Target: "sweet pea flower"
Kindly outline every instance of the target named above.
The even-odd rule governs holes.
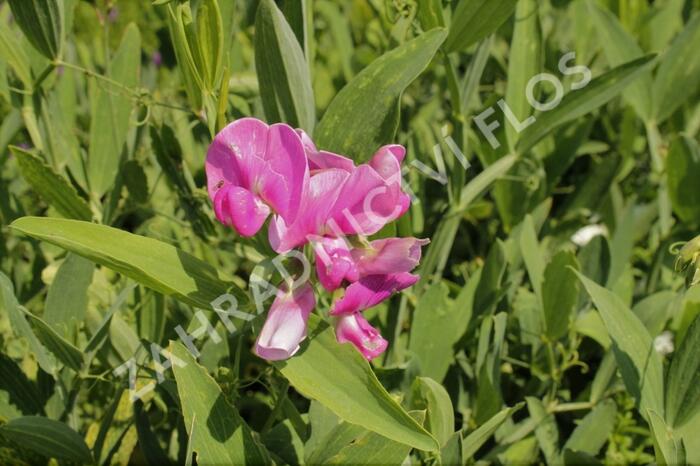
[[[382,146],[368,163],[355,166],[350,159],[330,152],[317,150],[308,136],[300,132],[311,173],[309,187],[301,201],[297,218],[292,223],[281,216],[276,216],[270,224],[269,239],[274,250],[283,253],[307,242],[310,235],[338,237],[344,235],[370,235],[376,233],[388,223],[395,220],[405,213],[410,205],[410,197],[402,191],[400,164],[405,155],[405,149],[398,145]]]
[[[359,280],[359,274],[356,262],[352,256],[351,250],[344,238],[331,238],[315,236],[309,236],[309,240],[314,247],[316,268],[319,280],[324,288],[329,291],[333,291],[339,288],[344,281],[353,282]]]
[[[351,342],[368,361],[380,355],[386,350],[388,343],[375,328],[371,326],[363,316],[359,313],[351,313],[353,314],[342,315],[337,318],[335,327],[337,340],[340,343]]]
[[[311,286],[308,282],[290,291],[282,290],[275,299],[269,311],[267,318],[255,344],[255,353],[260,357],[271,361],[287,359],[295,354],[299,349],[300,343],[305,339],[307,332],[307,323],[309,315],[317,303]]]
[[[247,237],[255,235],[261,228],[269,215],[274,212],[287,222],[292,222],[296,217],[308,183],[308,165],[301,138],[294,129],[285,124],[268,125],[254,118],[242,118],[230,124],[218,133],[208,150],[205,164],[208,192],[213,202],[217,219],[224,224],[232,227],[240,234]]]
[[[363,311],[377,305],[387,299],[393,294],[413,285],[421,278],[417,275],[406,272],[399,273],[380,275],[371,275],[361,278],[347,287],[343,296],[335,302],[330,312],[331,315],[347,315]]]

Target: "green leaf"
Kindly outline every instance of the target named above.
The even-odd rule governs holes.
[[[20,305],[15,297],[13,284],[7,276],[0,272],[0,309],[8,318],[10,325],[15,336],[26,339],[29,349],[33,354],[41,368],[48,373],[53,373],[55,366],[55,362],[51,356],[42,345],[34,333],[31,327],[27,321]]]
[[[540,448],[545,458],[548,465],[556,464],[559,457],[559,449],[558,445],[559,439],[559,435],[557,423],[554,414],[548,412],[542,401],[534,397],[526,397],[526,401],[531,418],[535,424],[535,434]]]
[[[692,223],[700,222],[700,192],[697,188],[697,181],[700,174],[700,147],[695,139],[681,135],[671,141],[666,162],[668,188],[674,212],[685,222]]]
[[[627,308],[618,296],[577,272],[579,278],[585,287],[602,317],[613,343],[613,349],[617,363],[628,391],[636,399],[640,412],[644,417],[648,409],[660,413],[664,412],[663,368],[658,355],[654,349],[653,341],[643,324],[631,310]]]
[[[494,32],[509,18],[515,9],[518,0],[461,0],[453,14],[449,34],[445,43],[445,49],[450,52],[463,50]]]
[[[22,414],[40,414],[44,412],[43,404],[44,404],[36,385],[31,381],[27,377],[17,364],[4,353],[0,353],[0,391],[4,391],[8,393],[10,403],[18,408]]]
[[[430,63],[448,33],[443,29],[433,29],[384,54],[364,69],[338,93],[329,106],[315,130],[315,139],[319,148],[347,155],[357,161],[367,161],[380,146],[392,141],[397,128],[399,99],[404,90]]]
[[[441,281],[433,285],[420,297],[414,312],[409,343],[409,349],[418,359],[421,374],[440,382],[444,379],[453,358],[452,346],[458,337],[454,332],[455,328],[454,324],[455,318],[454,313],[462,309],[457,309],[449,302],[447,286]]]
[[[10,150],[17,159],[22,175],[31,186],[46,202],[52,206],[64,217],[82,220],[89,220],[93,217],[89,206],[77,193],[73,186],[62,176],[57,173],[39,157],[18,147],[10,146]]]
[[[491,247],[485,261],[478,286],[475,294],[474,309],[474,314],[478,316],[485,314],[489,314],[498,301],[502,296],[503,291],[502,282],[504,278],[507,264],[505,256],[505,252],[503,244],[500,240],[496,240]]]
[[[134,419],[138,435],[140,449],[149,465],[156,466],[170,464],[170,461],[158,442],[158,438],[153,431],[146,411],[141,400],[137,400],[134,404]]]
[[[0,28],[0,59],[8,64],[22,83],[26,90],[32,90],[33,85],[33,81],[31,73],[30,62],[19,42],[9,27]]]
[[[71,343],[66,340],[42,319],[36,316],[24,309],[22,309],[25,314],[33,324],[36,335],[46,348],[57,357],[57,359],[76,372],[80,372],[83,362],[83,353]]]
[[[222,19],[217,0],[204,0],[198,5],[197,16],[197,35],[198,43],[202,60],[202,72],[206,89],[210,91],[218,88],[217,84],[220,79],[223,68],[224,48],[224,35]]]
[[[566,123],[582,116],[602,106],[615,97],[632,82],[643,74],[653,63],[654,55],[649,55],[619,66],[594,79],[584,88],[567,93],[556,108],[543,114],[536,115],[537,121],[522,132],[516,148],[519,153],[525,153],[543,138],[556,128]]]
[[[82,464],[91,464],[93,460],[89,449],[81,436],[65,424],[51,419],[35,416],[28,416],[15,419],[0,427],[0,434],[25,447],[45,457],[70,461]]]
[[[700,314],[694,320],[689,327],[671,363],[666,380],[666,418],[670,426],[675,428],[686,423],[695,416],[700,409]]]
[[[173,368],[185,424],[192,440],[193,450],[197,453],[197,464],[268,464],[270,460],[266,449],[256,441],[251,430],[236,410],[229,404],[217,383],[202,366],[201,367],[181,343],[171,343],[170,350],[174,357]]]
[[[663,56],[653,84],[654,116],[658,122],[666,120],[676,109],[689,100],[697,90],[697,84],[700,79],[700,55],[697,49],[697,45],[700,41],[700,14],[696,13],[688,23],[683,31],[676,38]]]
[[[64,5],[62,0],[9,0],[10,7],[14,18],[30,42],[41,54],[50,59],[58,58],[61,53],[63,38]]]
[[[570,450],[576,452],[581,452],[596,456],[605,443],[612,432],[615,426],[617,414],[617,407],[614,401],[608,399],[595,406],[578,424],[566,442],[562,450]]]
[[[273,363],[299,392],[308,398],[317,400],[347,422],[358,425],[398,442],[426,451],[435,451],[438,447],[436,440],[417,423],[388,393],[378,380],[368,363],[352,345],[337,343],[332,329],[313,315],[309,319],[309,341],[304,343],[298,354],[285,361]]]
[[[417,377],[412,385],[411,392],[411,407],[418,410],[426,410],[427,414],[426,421],[426,427],[442,446],[446,445],[454,433],[454,409],[449,395],[444,387],[433,379],[426,377]]]
[[[356,438],[349,444],[340,449],[336,454],[328,458],[325,464],[352,465],[371,465],[384,464],[389,465],[398,464],[402,464],[410,452],[411,447],[399,442],[393,441],[373,432],[364,431],[365,433]],[[422,423],[425,416],[424,411],[411,411],[407,413],[419,423]]]
[[[172,295],[183,302],[202,308],[211,308],[211,302],[226,292],[235,292],[228,278],[222,275],[211,265],[196,258],[188,253],[163,242],[109,227],[80,221],[33,217],[24,217],[13,222],[11,228],[36,238],[49,242],[127,276],[144,285],[166,295]]]
[[[294,33],[282,13],[272,0],[262,0],[258,7],[255,25],[255,62],[265,114],[269,122],[285,122],[312,133],[315,125],[315,106],[308,65],[303,51]]]
[[[573,252],[563,250],[555,255],[545,269],[542,287],[542,301],[546,333],[552,340],[556,340],[566,335],[578,301],[579,287],[574,270],[579,270],[579,265]]]
[[[538,241],[537,234],[532,216],[528,214],[523,221],[519,239],[519,245],[532,287],[539,301],[540,306],[542,303],[542,284],[544,280],[545,266],[545,262],[543,258],[543,252]]]
[[[508,65],[508,77],[506,87],[505,101],[507,105],[503,112],[512,111],[513,115],[517,121],[526,124],[527,119],[531,116],[534,107],[529,103],[527,93],[528,81],[541,72],[543,59],[542,42],[542,31],[539,21],[538,0],[520,0],[517,4],[515,15],[515,25],[511,41]],[[520,132],[507,117],[505,120],[507,140],[511,148],[515,147]],[[508,186],[523,186],[512,184]],[[522,202],[522,198],[517,201]]]
[[[613,68],[640,58],[644,53],[633,37],[628,34],[613,13],[603,7],[598,6],[589,0],[588,7],[600,36],[600,42],[608,62]],[[650,118],[652,111],[652,78],[650,72],[645,72],[623,92],[624,97],[634,108],[639,117],[646,121]]]
[[[134,104],[130,95],[126,95],[123,88],[95,82],[90,99],[92,105],[87,170],[87,175],[91,192],[99,199],[115,182],[130,124],[130,117]],[[125,30],[119,47],[109,65],[108,77],[121,85],[134,91],[139,84],[141,43],[139,29],[134,23],[130,23]]]
[[[657,453],[657,463],[671,465],[686,464],[686,456],[685,447],[681,438],[668,427],[661,415],[653,410],[648,410],[648,416],[650,429],[655,442],[655,449]]]
[[[54,330],[69,341],[74,341],[76,327],[84,320],[88,301],[87,291],[93,276],[94,267],[93,263],[77,255],[69,254],[63,263],[59,268],[48,292],[43,318]]]
[[[196,44],[191,44],[186,30],[192,30],[192,18],[189,3],[179,3],[173,10],[173,5],[167,4],[167,11],[168,26],[177,62],[191,106],[194,112],[199,112],[203,106],[203,95],[204,83],[203,78],[200,72],[200,67],[196,61],[194,48],[199,46]],[[198,47],[196,53],[196,57],[200,56]]]
[[[462,459],[472,458],[479,449],[511,415],[522,407],[523,402],[513,407],[505,408],[492,417],[482,425],[465,437],[463,442]]]

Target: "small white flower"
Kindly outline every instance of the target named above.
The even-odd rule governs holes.
[[[601,235],[605,236],[608,232],[606,226],[602,225],[592,224],[584,227],[575,232],[571,237],[571,241],[577,245],[582,247],[586,245],[594,238]]]
[[[654,347],[657,353],[665,356],[673,352],[675,348],[674,349],[674,344],[673,333],[669,331],[665,331],[654,339]]]

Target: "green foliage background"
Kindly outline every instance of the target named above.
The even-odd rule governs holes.
[[[15,464],[391,464],[541,463],[556,464],[700,463],[700,294],[696,272],[700,264],[700,219],[700,98],[700,3],[696,0],[155,0],[7,0],[0,7],[0,464]],[[229,332],[209,304],[224,292],[236,298],[240,311],[255,314],[247,281],[254,267],[273,257],[264,241],[241,239],[215,221],[205,189],[204,156],[214,133],[228,122],[245,115],[304,128],[320,146],[365,161],[379,145],[395,141],[408,147],[406,181],[416,198],[408,214],[379,234],[431,238],[420,268],[420,284],[366,313],[390,343],[388,352],[370,365],[351,346],[338,344],[326,320],[329,298],[320,299],[301,353],[287,361],[268,365],[249,351],[265,316],[236,321],[237,332]],[[553,111],[534,111],[525,96],[529,79],[543,71],[559,77],[567,94]],[[202,308],[218,338],[206,333],[196,341],[197,359],[178,340],[179,332],[200,328],[195,311]],[[473,118],[491,107],[499,148],[493,149]],[[568,66],[588,66],[594,80],[577,90],[581,74],[562,74],[561,57],[574,51]],[[502,98],[517,121],[536,120],[521,132],[504,116]],[[599,234],[583,244],[574,233],[593,225]],[[541,102],[554,97],[552,86],[536,87]],[[661,350],[670,336],[674,351]]]

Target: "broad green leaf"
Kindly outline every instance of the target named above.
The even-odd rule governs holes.
[[[327,464],[331,458],[339,453],[343,448],[352,443],[363,434],[370,432],[360,426],[342,421],[338,423],[323,436],[323,442],[318,445],[312,450],[308,450],[308,455],[306,460],[306,464]]]
[[[674,138],[671,142],[666,161],[666,168],[669,194],[674,211],[684,222],[693,223],[700,223],[700,192],[697,188],[697,180],[700,175],[700,147],[697,141],[690,137],[682,135]]]
[[[417,11],[417,17],[423,29],[428,30],[438,27],[445,27],[445,22],[442,4],[441,0],[418,0]]]
[[[658,355],[654,349],[653,341],[643,324],[621,300],[617,295],[595,283],[577,272],[579,278],[585,287],[602,317],[613,343],[613,349],[617,363],[628,391],[636,400],[642,415],[646,415],[648,409],[660,413],[664,413],[664,406],[663,367]]]
[[[19,25],[29,41],[41,54],[50,59],[58,58],[61,53],[64,31],[64,0],[9,0],[14,19]]]
[[[37,337],[48,351],[54,354],[58,360],[76,372],[80,372],[83,362],[83,353],[71,343],[66,340],[42,319],[23,309],[23,311],[32,323]]]
[[[4,27],[0,29],[0,59],[8,64],[22,83],[26,90],[31,90],[33,85],[29,58],[25,55],[24,50],[10,28]]]
[[[611,67],[616,67],[640,58],[645,54],[634,38],[628,34],[613,13],[589,0],[589,9],[600,37],[600,41],[607,60]],[[624,98],[633,106],[639,117],[646,121],[651,117],[652,109],[652,78],[650,72],[645,72],[623,92]]]
[[[410,452],[411,447],[402,443],[390,440],[376,433],[365,431],[365,433],[354,439],[350,444],[345,446],[336,454],[328,458],[325,464],[354,465],[371,465],[384,464],[388,465],[397,464],[402,464]],[[425,416],[424,411],[410,411],[409,415],[415,419],[418,423],[422,423]]]
[[[562,250],[555,255],[545,269],[542,287],[542,301],[546,333],[552,340],[556,340],[566,335],[574,312],[578,303],[579,287],[574,270],[579,270],[579,265],[573,252]]]
[[[89,206],[77,193],[73,186],[62,176],[57,173],[39,157],[18,147],[10,146],[10,149],[17,159],[23,176],[31,186],[45,201],[56,209],[63,217],[81,220],[90,220],[92,216]]]
[[[84,320],[87,307],[87,290],[92,280],[94,268],[93,263],[77,255],[69,254],[58,270],[49,290],[47,296],[43,318],[54,330],[69,341],[74,341],[76,327]]]
[[[256,441],[251,430],[236,410],[229,404],[217,383],[202,366],[201,367],[181,343],[173,343],[169,348],[175,358],[173,368],[185,424],[192,439],[193,450],[197,453],[197,464],[268,464],[270,460],[266,449]]]
[[[36,384],[29,380],[17,364],[4,353],[0,353],[0,391],[5,391],[8,395],[8,401],[19,409],[21,413],[27,415],[44,413],[43,402]]]
[[[525,153],[543,138],[556,128],[566,123],[582,116],[602,106],[615,97],[631,83],[642,75],[653,63],[654,55],[649,55],[619,66],[592,80],[584,88],[567,93],[556,108],[543,114],[535,114],[537,121],[523,131],[516,147],[518,153]]]
[[[37,453],[48,458],[53,458],[70,461],[80,464],[92,464],[92,454],[81,436],[65,424],[55,420],[37,416],[28,416],[15,419],[0,427],[0,434]]]
[[[285,361],[273,363],[299,392],[308,398],[319,401],[345,421],[358,425],[396,441],[421,450],[432,451],[438,448],[436,440],[417,423],[388,393],[378,380],[368,363],[352,345],[337,343],[331,328],[312,315],[309,320],[309,331],[310,341],[303,344],[298,354]]]
[[[687,464],[685,447],[679,435],[674,433],[665,422],[663,417],[654,410],[649,410],[647,415],[651,432],[654,439],[655,449],[657,452],[657,464],[674,465]]]
[[[513,413],[519,410],[523,405],[522,403],[512,407],[505,408],[499,412],[468,435],[463,440],[462,458],[466,460],[472,457],[479,449]]]
[[[504,121],[509,147],[514,148],[521,131],[513,125],[526,125],[534,109],[528,100],[527,89],[529,81],[541,71],[543,58],[542,43],[542,31],[539,21],[538,0],[519,0],[515,12],[515,25],[510,46],[508,66],[508,77],[506,86],[505,103],[508,106],[501,109],[507,116],[514,116],[515,122],[506,117]],[[508,186],[523,186],[512,184]],[[522,203],[522,198],[517,200]]]
[[[188,253],[163,242],[109,227],[80,221],[33,217],[25,217],[15,221],[11,226],[15,230],[56,245],[129,277],[136,281],[165,295],[172,295],[183,302],[202,308],[211,308],[211,302],[226,292],[233,292],[231,283],[209,264],[198,259]]]
[[[700,14],[696,13],[688,23],[683,31],[676,38],[663,56],[653,84],[654,117],[660,122],[666,120],[676,109],[689,100],[697,90],[697,84],[700,79],[700,55],[697,49],[697,45],[700,41]]]
[[[426,410],[426,426],[433,436],[437,439],[441,446],[445,446],[452,436],[454,432],[454,409],[449,395],[446,390],[441,384],[430,378],[426,377],[417,377],[411,388],[411,407],[418,410]]]
[[[526,397],[526,400],[530,416],[535,424],[535,434],[540,448],[545,458],[548,465],[556,464],[559,456],[559,433],[557,423],[554,414],[548,412],[543,402],[537,398],[533,397]]]
[[[444,379],[453,358],[452,346],[456,340],[454,323],[455,319],[454,313],[458,311],[448,300],[448,288],[442,281],[431,286],[420,298],[414,311],[408,348],[418,359],[421,374],[440,382]]]
[[[398,108],[400,97],[408,85],[415,80],[430,63],[448,33],[443,29],[433,29],[384,54],[364,69],[338,93],[329,106],[315,130],[315,140],[319,148],[347,155],[359,162],[368,160],[380,146],[392,142],[398,123]]]
[[[580,421],[562,448],[563,451],[568,449],[572,451],[585,453],[596,456],[605,443],[612,432],[615,426],[617,414],[617,407],[614,401],[608,399],[601,402],[597,405],[585,416]]]
[[[210,91],[217,88],[217,83],[221,77],[221,73],[223,69],[224,45],[224,35],[222,19],[217,0],[205,0],[200,2],[197,12],[197,37],[203,66],[201,72],[204,78],[206,88]]]
[[[289,418],[279,423],[267,432],[261,435],[261,440],[271,454],[279,456],[286,464],[293,465],[298,465],[303,464],[305,447],[304,449],[304,444],[299,435],[293,427]]]
[[[125,30],[119,47],[109,65],[108,77],[120,85],[119,87],[95,81],[90,97],[91,107],[91,118],[87,170],[87,176],[91,192],[98,198],[105,194],[114,183],[119,167],[130,124],[130,116],[134,107],[133,96],[120,86],[130,89],[132,94],[139,85],[140,67],[141,39],[138,27],[132,22]]]
[[[449,34],[445,44],[445,49],[450,52],[463,50],[494,32],[509,18],[515,9],[517,0],[461,0],[453,14]]]
[[[308,65],[303,51],[294,33],[287,22],[282,12],[278,9],[273,0],[262,0],[258,7],[255,26],[255,61],[262,101],[268,122],[284,122],[312,133],[315,125],[315,106]]]
[[[13,284],[7,276],[0,272],[0,309],[7,316],[13,332],[16,337],[23,338],[27,341],[28,346],[41,368],[48,373],[53,373],[55,368],[55,362],[53,358],[42,345],[27,321],[20,305],[15,297]]]
[[[493,308],[502,295],[503,291],[502,282],[504,278],[507,264],[505,256],[505,252],[503,244],[500,240],[496,240],[491,247],[485,262],[481,275],[479,284],[476,291],[474,305],[474,314],[478,316],[483,314],[490,313]]]
[[[670,426],[675,428],[682,425],[695,416],[700,409],[700,316],[697,316],[688,329],[678,349],[674,354],[666,379],[666,418]]]
[[[169,464],[170,462],[167,456],[161,447],[149,421],[148,414],[141,400],[137,400],[134,404],[134,421],[137,430],[140,449],[146,459],[147,463],[152,466]]]

